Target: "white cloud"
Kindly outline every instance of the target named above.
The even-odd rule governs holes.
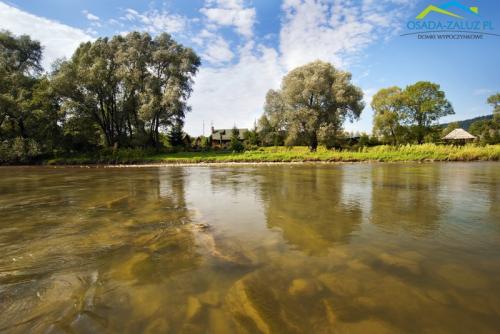
[[[239,50],[239,60],[236,64],[232,64],[222,68],[201,67],[200,71],[195,79],[193,94],[190,100],[193,110],[186,118],[186,129],[190,134],[198,135],[202,133],[202,122],[206,123],[205,134],[209,132],[208,124],[213,121],[215,128],[230,128],[234,125],[250,128],[255,120],[261,116],[266,92],[271,88],[277,88],[283,74],[280,67],[278,53],[272,48],[267,48],[259,45],[255,47],[250,42]],[[256,49],[257,52],[251,51]]]
[[[313,60],[322,59],[344,68],[368,46],[387,37],[396,34],[406,8],[412,5],[415,0],[329,0],[284,0],[282,7],[283,15],[279,37],[279,46],[273,48],[252,42],[256,13],[254,8],[244,4],[242,0],[206,0],[202,9],[203,19],[189,18],[162,10],[152,10],[140,12],[130,8],[125,10],[120,20],[92,20],[86,12],[91,27],[96,27],[95,23],[110,24],[121,31],[140,30],[155,34],[161,32],[180,33],[198,47],[204,63],[195,79],[194,91],[190,100],[193,110],[186,118],[186,130],[193,135],[201,135],[203,119],[206,122],[206,135],[211,120],[216,127],[231,127],[235,124],[242,127],[251,127],[254,120],[261,116],[266,92],[272,88],[278,88],[282,77],[288,70]],[[7,29],[16,34],[28,34],[41,41],[45,48],[44,67],[60,56],[70,56],[80,42],[92,39],[90,35],[97,32],[89,27],[89,33],[63,24],[27,13],[0,2],[0,29]],[[372,114],[370,108],[365,108],[361,122],[354,125],[346,124],[346,129],[370,128]],[[227,41],[217,30],[222,27],[231,27],[245,39]],[[375,89],[366,89],[365,102],[369,104]],[[195,36],[191,28],[200,24],[204,25]],[[387,7],[392,3],[398,6]]]
[[[230,61],[234,58],[234,55],[230,48],[229,43],[221,37],[219,36],[210,42],[202,56],[207,60],[214,64],[218,64]]]
[[[254,7],[245,7],[242,0],[207,0],[204,8],[199,11],[205,15],[209,22],[213,24],[213,28],[217,28],[219,26],[232,26],[240,34],[246,37],[251,37],[253,34],[253,28],[256,18],[256,12]]]
[[[90,35],[79,29],[68,26],[52,20],[30,14],[0,1],[0,29],[8,30],[17,35],[25,34],[29,35],[34,39],[40,41],[44,49],[42,63],[45,69],[49,69],[54,60],[64,57],[69,58],[80,43],[93,39]]]
[[[318,59],[329,61],[338,66],[344,66],[349,63],[352,57],[358,55],[360,51],[376,41],[382,39],[386,36],[396,34],[401,25],[402,13],[413,6],[414,0],[406,2],[394,7],[386,6],[400,0],[365,0],[361,5],[357,2],[342,0],[327,1],[323,0],[285,0],[282,5],[285,16],[280,35],[280,48],[283,64],[288,70],[308,62]]]
[[[151,10],[141,13],[133,9],[128,8],[126,11],[125,16],[121,18],[127,20],[133,23],[140,24],[140,26],[134,27],[138,30],[144,30],[154,34],[165,32],[172,34],[181,32],[186,29],[189,20],[184,16],[169,13],[168,11]]]
[[[83,13],[86,18],[90,21],[99,21],[100,19],[99,17],[93,14],[86,10],[84,10]]]
[[[280,34],[279,54],[276,49],[249,42],[241,49],[238,62],[221,68],[202,67],[196,78],[196,82],[191,100],[193,112],[187,115],[186,129],[193,134],[201,134],[202,122],[214,121],[215,127],[231,127],[235,124],[242,127],[250,127],[255,119],[261,116],[267,89],[278,88],[283,75],[291,69],[317,59],[325,60],[344,68],[368,46],[380,40],[396,34],[401,24],[402,17],[400,13],[413,6],[415,0],[365,0],[361,3],[347,0],[285,0],[282,6],[284,14]],[[371,88],[365,90],[366,107],[359,122],[345,124],[346,130],[362,129],[370,132],[373,113],[369,105],[376,90]],[[234,25],[228,12],[215,12],[211,18],[205,10],[201,10],[214,23],[220,25]],[[216,6],[227,9],[241,8],[242,2],[237,0],[221,1],[207,1],[207,7]],[[196,41],[202,45],[203,37],[197,36]],[[386,5],[397,2],[399,6],[389,7]],[[211,38],[209,31],[204,38]]]

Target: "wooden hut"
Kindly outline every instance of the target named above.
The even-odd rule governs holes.
[[[449,134],[442,138],[444,140],[449,143],[464,144],[470,142],[472,142],[477,138],[461,128],[457,128],[450,132]]]

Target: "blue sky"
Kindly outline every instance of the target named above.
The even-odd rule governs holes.
[[[195,49],[202,56],[202,65],[195,81],[194,91],[190,101],[192,108],[186,119],[186,128],[189,133],[196,135],[202,134],[204,121],[206,135],[212,122],[216,128],[237,126],[250,127],[261,114],[265,95],[268,89],[279,87],[281,77],[289,70],[313,60],[319,59],[331,62],[336,66],[353,74],[353,81],[364,90],[367,105],[359,122],[345,124],[346,130],[371,132],[373,114],[369,106],[372,95],[382,88],[394,85],[403,87],[420,80],[429,80],[440,84],[455,108],[456,115],[445,118],[442,122],[464,119],[492,113],[485,98],[500,90],[500,37],[488,36],[481,40],[420,40],[413,36],[401,37],[407,30],[407,21],[412,20],[430,4],[443,5],[447,0],[279,0],[169,0],[161,1],[99,0],[50,0],[38,1],[16,0],[0,0],[0,29],[7,29],[16,34],[28,34],[41,41],[45,49],[44,66],[48,69],[54,60],[61,57],[69,57],[80,42],[136,30],[157,34],[164,31],[170,33],[180,42]],[[494,33],[500,34],[500,2],[495,0],[461,0],[460,4],[479,7],[479,15],[466,20],[492,21]],[[436,13],[430,13],[428,20],[449,20]]]

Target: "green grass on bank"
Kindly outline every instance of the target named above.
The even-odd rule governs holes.
[[[329,150],[323,147],[318,148],[317,152],[309,152],[308,147],[266,147],[240,153],[223,152],[219,151],[202,152],[152,153],[134,149],[125,149],[112,153],[97,153],[93,155],[67,157],[63,157],[47,160],[43,163],[51,165],[109,164],[137,164],[160,163],[200,163],[235,162],[312,162],[316,161],[327,162],[393,161],[467,161],[486,160],[495,161],[500,160],[500,145],[476,146],[472,145],[462,146],[450,146],[429,144],[421,145],[387,146],[380,146],[359,149],[358,151],[338,150]]]

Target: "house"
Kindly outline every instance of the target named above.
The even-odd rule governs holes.
[[[442,138],[444,140],[449,143],[464,144],[468,142],[472,142],[477,138],[461,128],[457,128],[450,132],[449,134]]]
[[[213,147],[224,148],[228,147],[231,141],[232,133],[233,133],[233,129],[214,129],[212,126],[211,139],[211,146]],[[245,138],[245,134],[250,130],[246,129],[237,129],[238,131],[238,139],[242,142]]]

